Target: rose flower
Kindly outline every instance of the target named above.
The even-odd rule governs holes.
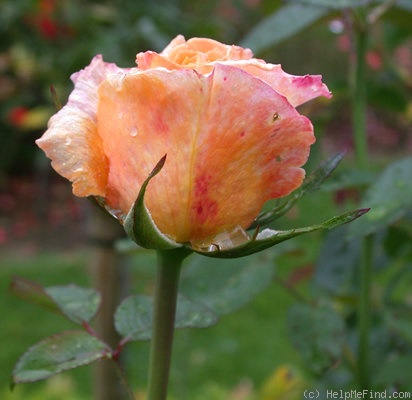
[[[245,229],[252,223],[266,201],[287,195],[302,184],[305,173],[301,167],[307,160],[311,144],[315,141],[312,123],[294,108],[313,98],[331,95],[319,76],[295,76],[285,73],[280,67],[254,58],[251,51],[237,46],[229,46],[210,39],[194,38],[187,41],[179,35],[160,54],[150,51],[137,54],[137,67],[124,69],[103,61],[101,56],[96,56],[88,67],[72,75],[75,86],[65,106],[49,120],[48,129],[36,143],[52,161],[53,169],[72,182],[74,194],[78,196],[96,196],[122,222],[136,200],[143,183],[159,160],[167,153],[167,160],[162,170],[150,181],[145,194],[145,205],[158,229],[173,241],[206,247],[217,235],[240,228]]]

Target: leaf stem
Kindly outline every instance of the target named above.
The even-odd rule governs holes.
[[[158,261],[154,295],[153,319],[152,338],[151,342],[147,400],[165,400],[167,396],[167,392],[171,359],[178,289],[181,266],[184,258],[188,255],[187,250],[177,249],[172,250],[158,251]]]

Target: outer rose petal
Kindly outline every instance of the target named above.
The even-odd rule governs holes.
[[[244,49],[238,46],[228,46],[214,40],[201,38],[193,38],[186,41],[183,36],[179,35],[159,54],[152,51],[137,54],[136,59],[139,69],[144,70],[161,67],[171,70],[189,68],[206,75],[212,71],[216,63],[235,66],[242,69],[266,82],[274,89],[287,98],[290,104],[296,107],[319,96],[332,97],[326,85],[322,83],[322,77],[318,75],[295,76],[285,73],[279,64],[269,64],[261,60],[254,58],[250,49]]]
[[[121,79],[116,78],[103,82],[99,90],[98,131],[101,136],[105,153],[110,161],[107,198],[109,206],[127,212],[133,204],[141,185],[153,167],[164,154],[168,154],[166,165],[149,185],[146,194],[146,205],[160,230],[178,242],[207,243],[213,236],[226,230],[230,231],[237,225],[246,228],[258,214],[263,204],[269,199],[286,195],[300,185],[305,173],[300,167],[307,161],[310,145],[314,142],[313,127],[308,119],[300,115],[285,99],[264,82],[235,67],[217,64],[212,74],[205,76],[190,70],[169,71],[157,69],[127,74]]]
[[[316,75],[295,76],[284,72],[279,64],[269,64],[256,59],[245,61],[226,62],[227,64],[236,66],[263,80],[273,88],[288,99],[289,103],[296,107],[308,101],[320,96],[324,96],[328,98],[332,96],[326,85],[322,83],[322,75]]]
[[[52,161],[52,166],[59,174],[72,181],[74,194],[78,196],[85,196],[94,195],[105,196],[108,171],[108,166],[96,128],[97,94],[97,89],[100,83],[106,78],[107,74],[124,71],[113,64],[103,62],[103,58],[99,55],[94,57],[89,66],[70,76],[76,87],[69,97],[67,105],[51,118],[48,125],[48,129],[36,143]]]

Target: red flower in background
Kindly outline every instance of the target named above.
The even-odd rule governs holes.
[[[11,109],[8,114],[8,120],[11,125],[18,127],[22,126],[26,118],[29,111],[26,107],[20,106],[18,106]]]
[[[39,0],[37,4],[37,10],[34,14],[27,17],[26,19],[30,25],[35,27],[42,37],[48,40],[54,40],[62,36],[67,35],[70,31],[67,26],[61,23],[57,15],[58,3],[54,0]]]

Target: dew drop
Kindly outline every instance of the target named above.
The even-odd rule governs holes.
[[[64,143],[66,143],[64,144],[68,146],[72,143],[72,139],[69,137],[66,138]]]
[[[130,136],[132,137],[136,137],[138,133],[138,131],[137,127],[133,127],[130,132]]]

